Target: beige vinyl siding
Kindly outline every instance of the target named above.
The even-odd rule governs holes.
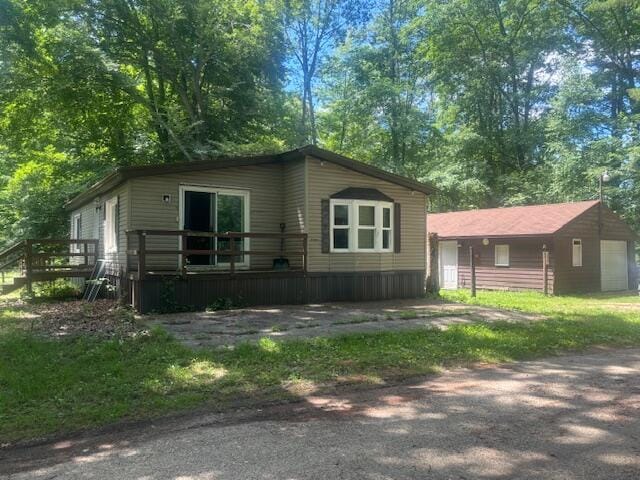
[[[283,172],[284,183],[283,206],[284,220],[286,227],[285,233],[303,233],[306,231],[305,212],[305,160],[299,160],[283,165]],[[288,252],[294,252],[301,251],[303,247],[302,240],[292,239],[285,242],[285,250]],[[289,260],[291,266],[296,268],[301,267],[302,261],[302,257],[288,254],[285,254]]]
[[[426,204],[426,195],[420,192],[414,192],[404,187],[359,173],[329,162],[324,162],[312,157],[306,159],[308,184],[307,205],[309,216],[308,230],[309,236],[309,270],[317,272],[376,271],[403,270],[425,270]],[[321,200],[328,199],[331,195],[349,187],[375,188],[388,196],[401,205],[401,253],[388,252],[378,253],[321,253]]]
[[[69,229],[71,237],[73,227],[72,222],[74,217],[79,214],[81,218],[81,228],[79,236],[80,239],[97,239],[97,233],[96,229],[98,214],[96,211],[94,203],[90,202],[73,211],[70,216],[70,224]],[[84,257],[71,257],[69,260],[70,264],[77,265],[84,263]],[[82,245],[79,245],[80,249],[86,248]],[[93,259],[91,256],[88,260],[91,262]]]
[[[179,229],[180,185],[190,185],[249,191],[250,203],[250,231],[256,233],[279,233],[279,225],[284,221],[283,210],[283,166],[279,163],[265,165],[248,166],[142,177],[130,180],[131,186],[131,229]],[[148,268],[166,269],[173,270],[177,268],[177,256],[147,256]],[[178,249],[177,237],[148,237],[147,249]],[[250,250],[280,251],[280,242],[276,239],[251,239]],[[250,257],[251,268],[271,268],[274,256],[261,256]],[[163,203],[163,194],[171,194],[171,203]]]
[[[99,239],[98,254],[98,259],[106,259],[110,270],[118,270],[124,267],[126,260],[126,231],[128,228],[129,208],[129,197],[128,184],[124,183],[115,189],[101,196],[98,204],[100,208],[96,210],[96,201],[93,199],[71,213],[70,222],[77,213],[81,213],[81,233],[80,238],[85,239]],[[118,197],[119,232],[118,241],[118,251],[116,255],[105,255],[104,248],[104,221],[105,201],[116,196]]]

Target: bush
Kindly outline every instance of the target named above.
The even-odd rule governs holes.
[[[38,299],[55,300],[66,300],[80,297],[81,290],[79,286],[65,279],[57,279],[52,281],[35,284],[34,293],[35,293],[34,297]]]

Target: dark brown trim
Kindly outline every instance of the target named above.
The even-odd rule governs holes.
[[[393,199],[376,189],[372,188],[367,188],[350,187],[335,193],[330,196],[331,199],[344,199],[365,200],[376,201],[393,202]]]
[[[223,156],[202,161],[140,166],[120,167],[113,173],[102,179],[69,201],[65,206],[67,210],[73,210],[81,206],[94,197],[112,189],[128,179],[146,176],[152,176],[165,174],[243,166],[259,165],[273,163],[284,163],[305,158],[307,156],[311,156],[343,166],[357,172],[393,183],[428,195],[436,192],[436,187],[404,177],[390,173],[380,169],[317,147],[309,145],[290,151],[276,154],[238,157]]]

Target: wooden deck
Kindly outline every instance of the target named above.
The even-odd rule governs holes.
[[[28,239],[11,246],[0,253],[0,271],[2,275],[2,293],[9,293],[25,285],[28,292],[32,292],[33,282],[54,280],[60,278],[89,278],[94,270],[98,255],[98,240],[92,239]],[[12,283],[5,283],[5,279],[11,273]]]

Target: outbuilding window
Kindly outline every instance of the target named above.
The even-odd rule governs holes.
[[[495,245],[495,266],[507,267],[510,265],[509,250],[509,245],[507,244],[505,245]]]
[[[388,252],[393,250],[393,203],[376,201],[362,200],[332,199],[330,213],[331,237],[331,252]]]
[[[572,239],[572,267],[582,267],[582,243],[581,239]]]

